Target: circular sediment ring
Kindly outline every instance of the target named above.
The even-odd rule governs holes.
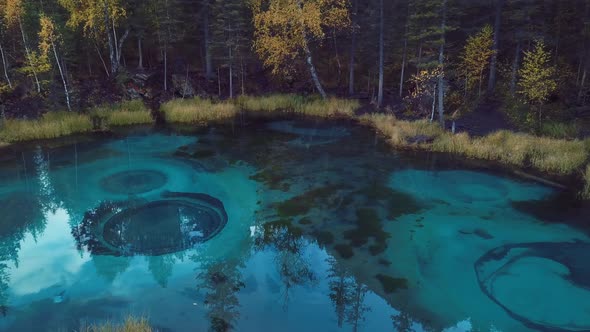
[[[590,268],[590,264],[587,259],[587,254],[590,250],[590,243],[577,241],[556,243],[546,242],[511,244],[492,249],[482,256],[475,264],[475,270],[481,290],[510,316],[532,329],[549,332],[590,332]]]
[[[104,203],[86,216],[74,235],[79,247],[84,247],[94,254],[125,256],[143,255],[148,256],[162,255],[190,249],[215,237],[226,226],[228,217],[221,201],[205,194],[181,193],[164,193],[162,199],[150,202],[143,202],[138,204],[118,203]]]
[[[106,191],[117,194],[139,194],[144,193],[163,187],[168,180],[166,175],[160,171],[152,170],[127,170],[129,171],[124,171],[113,174],[104,178],[100,182],[100,186]]]

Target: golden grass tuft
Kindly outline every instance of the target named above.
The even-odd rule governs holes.
[[[360,118],[361,122],[372,126],[386,137],[393,146],[406,148],[410,147],[440,152],[459,154],[470,158],[496,161],[513,166],[524,167],[531,167],[537,170],[554,174],[565,175],[573,174],[582,168],[588,160],[589,154],[586,142],[578,140],[555,139],[505,131],[499,131],[483,137],[472,138],[466,133],[454,134],[444,131],[436,125],[423,121],[400,121],[389,115],[368,115]],[[408,143],[408,139],[419,135],[423,135],[431,139],[433,143],[412,144]]]
[[[234,104],[227,102],[223,102],[215,103],[209,100],[197,98],[191,99],[177,99],[169,101],[161,105],[161,112],[164,114],[166,121],[174,123],[196,123],[203,124],[212,121],[218,121],[228,119],[234,117],[237,113],[237,108]]]
[[[116,324],[109,322],[99,325],[93,325],[88,327],[83,331],[88,332],[152,332],[153,330],[150,326],[146,318],[140,318],[128,317],[123,324]]]
[[[124,101],[120,103],[112,105],[105,105],[96,107],[89,112],[92,117],[98,117],[104,119],[103,127],[123,126],[143,124],[150,124],[154,122],[150,112],[141,100],[131,100],[129,101]]]
[[[7,119],[0,128],[0,140],[10,143],[31,140],[35,140],[56,138],[69,135],[88,132],[92,130],[92,124],[89,116],[81,114],[69,112],[52,112],[44,115],[39,119],[33,120]]]
[[[243,95],[236,98],[235,102],[241,110],[257,112],[293,111],[298,108],[305,101],[305,97],[292,94],[273,94],[265,96],[253,96]]]
[[[322,99],[317,96],[305,97],[292,94],[275,94],[261,97],[245,96],[240,96],[234,101],[241,110],[253,112],[267,113],[290,112],[319,117],[354,116],[354,111],[359,108],[360,104],[357,100],[340,99],[336,98]]]

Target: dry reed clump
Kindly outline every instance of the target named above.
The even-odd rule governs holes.
[[[238,107],[242,110],[253,112],[269,113],[282,112],[290,112],[319,117],[354,116],[354,111],[360,107],[359,101],[353,100],[335,98],[323,99],[316,96],[306,97],[290,94],[274,94],[260,97],[244,96],[238,97],[235,102]]]
[[[115,324],[111,322],[107,322],[103,324],[97,325],[92,325],[82,330],[88,332],[150,332],[154,331],[150,326],[146,318],[140,318],[128,317],[123,324]]]
[[[196,98],[191,99],[175,99],[162,104],[161,111],[164,114],[166,121],[176,123],[206,123],[210,121],[216,121],[223,120],[234,117],[237,113],[237,108],[233,103],[223,102],[215,103],[210,100]]]
[[[106,128],[111,127],[144,124],[149,124],[154,122],[150,112],[141,100],[131,100],[129,101],[125,101],[112,105],[104,105],[96,107],[89,112],[91,117],[98,117],[104,120],[103,126]]]

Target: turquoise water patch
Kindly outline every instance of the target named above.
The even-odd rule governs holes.
[[[587,329],[588,277],[588,228],[569,219],[584,206],[570,205],[566,214],[554,208],[551,224],[542,218],[542,202],[552,202],[557,190],[529,181],[475,170],[468,162],[459,162],[436,155],[394,152],[377,141],[373,132],[343,124],[283,121],[279,122],[199,129],[193,134],[145,131],[109,139],[88,138],[74,145],[18,151],[0,162],[0,329],[10,331],[79,330],[85,324],[122,320],[128,315],[144,316],[158,330],[177,331],[446,331],[491,331],[520,332],[543,331],[583,331]]]

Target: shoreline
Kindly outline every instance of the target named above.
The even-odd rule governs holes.
[[[345,119],[374,130],[394,149],[443,153],[467,159],[496,163],[511,170],[515,175],[534,180],[556,188],[564,189],[577,193],[577,199],[590,200],[590,140],[570,140],[550,138],[503,130],[481,137],[471,137],[465,132],[453,134],[442,129],[438,125],[422,120],[411,121],[399,120],[394,115],[376,114],[359,115],[355,113],[360,107],[359,101],[333,98],[325,100],[314,97],[304,97],[296,95],[270,95],[261,97],[242,96],[230,101],[213,101],[206,99],[174,99],[162,104],[154,115],[140,100],[128,101],[109,106],[98,106],[84,113],[62,112],[48,113],[38,120],[5,120],[0,125],[0,151],[19,143],[44,142],[69,136],[93,133],[107,133],[119,127],[156,125],[156,115],[168,124],[178,124],[206,126],[212,123],[247,117],[266,119],[284,116],[295,116],[328,120],[333,119]],[[555,178],[570,179],[568,185],[557,182]]]

